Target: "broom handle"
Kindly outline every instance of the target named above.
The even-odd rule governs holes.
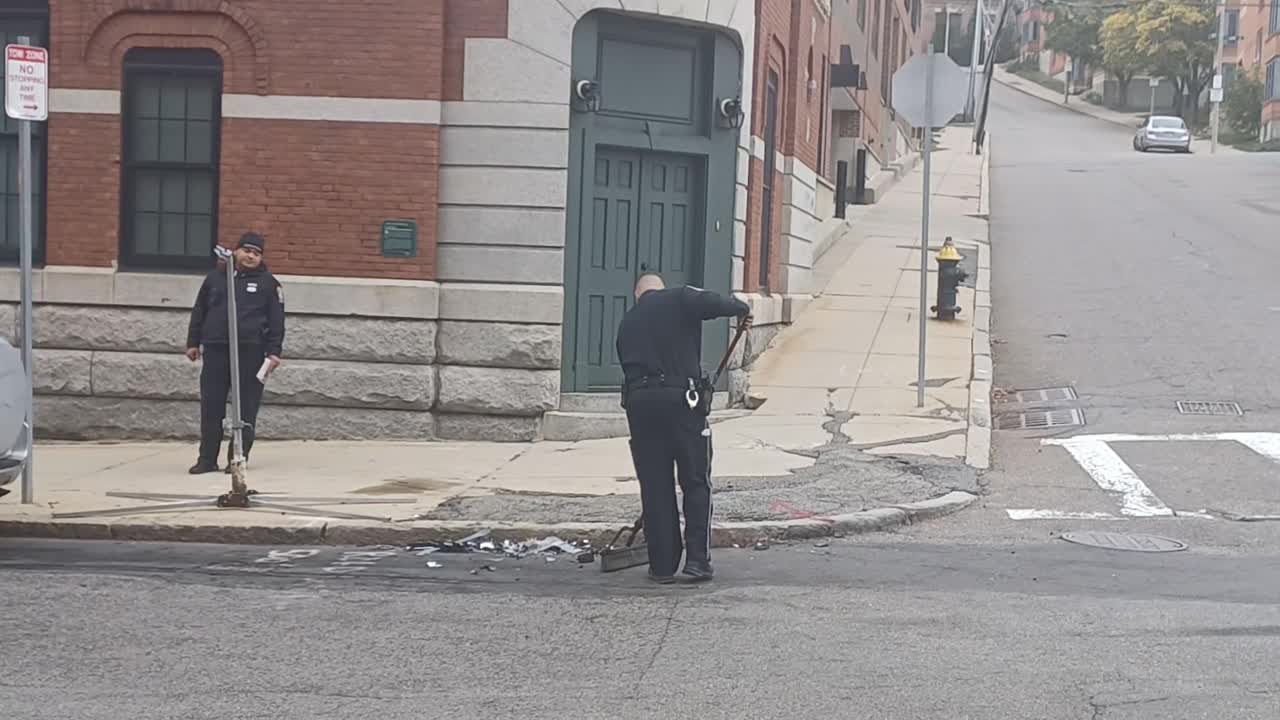
[[[739,322],[736,333],[726,351],[718,367],[712,382],[713,388],[718,382],[719,378],[726,367],[732,353],[746,329],[746,319],[745,317]]]

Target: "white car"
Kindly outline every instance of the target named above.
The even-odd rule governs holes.
[[[1133,149],[1142,153],[1157,148],[1169,149],[1184,153],[1191,153],[1191,134],[1183,119],[1175,116],[1162,116],[1156,115],[1150,117],[1140,125],[1133,139]]]
[[[26,379],[20,352],[0,336],[0,498],[9,493],[8,487],[21,477],[27,458],[27,436],[29,429],[25,416],[26,402]]]

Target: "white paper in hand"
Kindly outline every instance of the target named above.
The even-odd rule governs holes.
[[[265,359],[256,376],[260,382],[264,383],[272,368],[270,358]]]

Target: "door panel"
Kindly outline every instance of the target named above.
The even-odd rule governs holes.
[[[617,325],[632,301],[632,289],[637,276],[636,263],[638,220],[640,205],[641,157],[638,153],[602,149],[597,150],[590,191],[590,218],[585,218],[583,244],[586,249],[581,267],[579,282],[575,361],[576,390],[606,389],[618,386],[621,372],[616,355],[615,342]]]
[[[634,281],[644,272],[659,272],[669,287],[699,283],[702,242],[703,209],[701,196],[702,176],[701,158],[676,155],[597,148],[590,200],[590,218],[584,218],[584,254],[579,281],[573,391],[617,391],[623,376],[615,352],[617,326],[633,302]]]

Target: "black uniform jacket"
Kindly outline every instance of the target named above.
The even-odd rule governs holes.
[[[282,287],[266,267],[265,261],[253,270],[235,272],[235,281],[239,339],[241,343],[263,345],[266,355],[281,355],[285,331],[285,313]],[[186,346],[192,348],[204,344],[229,344],[225,268],[208,273],[201,287],[192,310]]]
[[[616,347],[626,384],[644,377],[664,376],[679,383],[689,378],[698,378],[702,374],[701,361],[702,321],[723,317],[744,316],[750,311],[749,306],[741,300],[698,288],[686,286],[646,292],[623,317],[617,334]]]

